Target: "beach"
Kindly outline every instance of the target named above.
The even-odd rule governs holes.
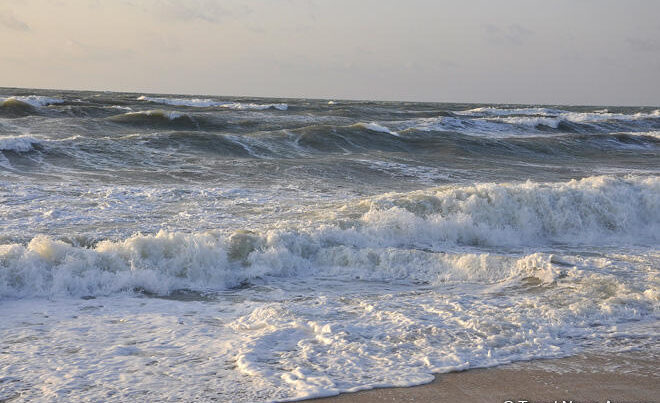
[[[357,402],[361,403],[394,402],[465,402],[486,403],[511,401],[546,402],[564,401],[581,402],[660,402],[660,377],[657,371],[658,356],[640,352],[609,355],[586,355],[582,354],[568,358],[519,362],[494,368],[474,369],[458,372],[437,375],[433,382],[418,387],[379,389],[342,394],[338,396],[309,400],[315,402]]]

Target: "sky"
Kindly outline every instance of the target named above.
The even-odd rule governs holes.
[[[469,0],[239,0],[0,0],[0,87],[110,90],[136,92],[306,98],[508,103],[618,105],[660,105],[660,0]]]

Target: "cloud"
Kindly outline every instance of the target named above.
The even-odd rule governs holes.
[[[495,26],[497,25],[487,24],[482,27],[488,41],[492,43],[500,44],[521,45],[525,43],[530,37],[534,35],[533,31],[518,24],[512,24],[505,27]]]
[[[13,30],[17,31],[21,31],[25,32],[30,31],[30,27],[25,23],[17,18],[10,12],[0,12],[0,26]]]

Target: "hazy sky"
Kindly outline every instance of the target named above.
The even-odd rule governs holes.
[[[660,1],[654,0],[488,0],[452,1],[398,0],[23,0],[0,0],[0,86],[228,95],[481,102],[660,105]]]

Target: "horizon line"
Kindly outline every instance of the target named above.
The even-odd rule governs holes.
[[[418,100],[384,99],[349,98],[337,97],[308,97],[259,95],[226,95],[195,93],[159,92],[129,90],[131,91],[120,90],[98,89],[63,88],[49,87],[32,87],[0,86],[0,89],[19,90],[52,91],[79,92],[125,93],[126,94],[159,95],[170,95],[191,97],[196,96],[224,98],[251,98],[293,100],[345,101],[352,102],[376,102],[399,103],[442,104],[490,105],[505,105],[546,106],[594,107],[625,107],[652,108],[660,108],[660,105],[622,104],[597,104],[575,103],[520,102],[502,102],[484,101],[480,102],[470,101],[440,101]]]

